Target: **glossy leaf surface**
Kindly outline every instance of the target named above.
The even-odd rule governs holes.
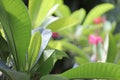
[[[79,78],[84,79],[82,78],[91,79],[106,79],[119,80],[120,78],[120,66],[115,64],[107,63],[89,63],[81,65],[79,67],[69,70],[61,74],[61,76],[62,76],[72,79]]]
[[[2,25],[5,32],[6,37],[8,42],[10,46],[10,50],[11,50],[15,61],[16,67],[19,70],[24,70],[26,65],[26,55],[30,39],[31,35],[31,24],[28,14],[27,10],[24,4],[21,0],[1,0],[0,3],[1,3],[0,6],[0,12],[1,10],[0,16],[0,20]]]

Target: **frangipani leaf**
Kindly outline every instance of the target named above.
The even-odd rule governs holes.
[[[39,60],[43,52],[47,46],[47,45],[51,37],[52,33],[51,30],[48,29],[38,29],[33,31],[34,34],[37,31],[41,32],[42,42],[41,42],[41,46],[38,53],[39,53],[36,59],[35,64],[34,64],[34,67],[31,69],[31,71],[34,71],[39,68],[38,67],[40,63],[39,63]],[[37,67],[37,68],[36,67]],[[35,69],[35,70],[34,69]]]
[[[105,3],[101,4],[95,7],[90,11],[86,17],[85,22],[84,20],[83,26],[87,26],[92,23],[94,19],[101,16],[108,11],[114,8],[114,5],[109,3]]]
[[[62,18],[65,17],[69,17],[71,13],[69,7],[66,5],[62,5],[64,4],[60,5],[56,11],[55,10],[55,15]]]
[[[42,41],[41,37],[40,32],[35,32],[32,36],[29,47],[28,52],[28,59],[29,69],[32,68],[32,67],[36,61],[36,59],[38,56],[41,45],[41,41]]]
[[[72,19],[76,18],[77,19],[79,24],[81,24],[86,15],[86,13],[85,9],[82,8],[76,11],[71,14],[71,18],[74,18]]]
[[[29,5],[29,10],[30,14],[33,24],[33,28],[39,27],[43,21],[44,21],[47,16],[51,15],[52,14],[48,14],[50,10],[51,10],[54,5],[54,0],[30,0]]]
[[[63,76],[70,79],[79,79],[77,78],[84,79],[82,78],[86,79],[84,78],[89,79],[106,79],[115,80],[119,80],[120,78],[120,66],[116,64],[108,63],[88,63],[86,64],[80,65],[79,67],[72,69],[69,70],[61,74],[61,76]]]
[[[12,52],[16,67],[16,69],[21,70],[19,71],[23,71],[25,69],[26,63],[26,58],[27,50],[28,48],[31,35],[31,24],[28,14],[27,10],[24,4],[21,0],[1,0],[0,3],[0,19],[3,29],[4,29],[6,38],[10,47],[10,49]]]
[[[117,44],[116,46],[115,40],[112,34],[110,32],[109,34],[109,40],[108,49],[107,58],[107,62],[111,62],[114,63],[116,58],[117,52]]]
[[[84,52],[76,46],[75,45],[70,43],[66,41],[61,41],[62,46],[63,48],[68,50],[72,50],[72,52],[73,52],[81,57],[82,57],[87,61],[89,62],[89,60],[86,54],[84,54]]]
[[[8,44],[4,38],[0,35],[0,58],[5,61],[7,60],[7,56],[8,58],[10,51],[9,53],[9,49]]]
[[[58,59],[62,59],[63,57],[67,57],[67,54],[61,51],[57,50],[45,50],[41,57],[39,61],[39,65],[37,65],[35,69],[36,69],[37,69],[37,72],[40,73],[41,76],[45,75],[49,73],[50,73],[50,72],[52,69],[55,63]],[[36,70],[35,70],[35,71],[36,71]]]
[[[29,74],[28,76],[26,73],[24,73],[15,71],[8,69],[10,68],[5,65],[5,64],[0,61],[0,71],[1,71],[5,74],[12,80],[22,80],[20,79],[25,80],[30,80]]]
[[[47,76],[43,76],[40,80],[69,80],[66,78],[61,76],[55,75],[45,75]]]
[[[67,18],[61,18],[55,21],[49,25],[48,26],[47,28],[51,29],[53,32],[58,31],[64,30],[64,29],[72,27],[78,23],[78,21],[79,20],[75,19],[69,17]]]
[[[55,4],[58,4],[59,6],[55,12],[55,14],[57,17],[61,17],[61,18],[65,17],[69,17],[71,13],[71,12],[68,6],[64,4],[64,1],[62,0],[55,0]]]

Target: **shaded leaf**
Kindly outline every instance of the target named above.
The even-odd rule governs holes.
[[[51,72],[52,68],[53,68],[55,63],[58,59],[62,59],[63,57],[67,57],[66,53],[63,52],[58,50],[45,50],[42,56],[44,61],[43,60],[39,67],[37,71],[40,72],[41,76],[45,75]],[[51,51],[51,56],[50,54]],[[48,55],[49,55],[49,56],[48,57]]]
[[[12,80],[22,80],[20,79],[25,80],[30,80],[29,75],[25,74],[27,73],[18,72],[11,70],[3,63],[0,62],[0,71],[1,71],[5,74]]]
[[[52,69],[55,63],[58,59],[62,59],[63,57],[67,57],[66,53],[63,52],[58,50],[45,50],[41,57],[39,61],[39,64],[37,65],[36,66],[33,70],[36,71],[37,69],[38,74],[39,72],[41,76],[45,75],[51,72]],[[32,72],[33,72],[33,71],[32,70]]]
[[[1,59],[6,61],[8,56],[9,56],[9,49],[8,44],[4,38],[0,35],[0,55]]]
[[[114,35],[115,42],[119,42],[120,40],[120,33],[118,33]]]
[[[116,58],[117,52],[117,48],[114,38],[112,34],[109,34],[109,42],[108,49],[107,58],[107,62],[112,62],[113,64]]]

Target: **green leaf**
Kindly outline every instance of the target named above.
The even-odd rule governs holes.
[[[109,34],[109,42],[108,47],[109,45],[108,49],[107,58],[107,62],[111,62],[114,63],[116,58],[117,52],[117,48],[114,38],[112,34]]]
[[[69,17],[71,13],[71,12],[68,6],[64,4],[64,1],[62,0],[55,0],[55,3],[59,5],[59,6],[55,12],[55,15],[59,17]]]
[[[40,80],[68,80],[68,79],[61,76],[55,75],[45,75],[47,76],[43,76]]]
[[[115,64],[109,63],[89,63],[81,65],[79,67],[71,69],[61,74],[61,76],[63,76],[67,78],[73,79],[78,78],[76,79],[81,78],[84,79],[82,78],[93,79],[108,79],[112,80],[110,79],[115,80],[120,80],[120,66]]]
[[[52,8],[54,5],[54,0],[30,0],[29,5],[29,10],[30,14],[33,24],[33,28],[39,27],[43,21],[44,21],[47,16],[52,15],[50,14],[49,13],[49,12]]]
[[[67,28],[69,28],[77,24],[78,22],[78,20],[77,19],[73,19],[69,17],[70,18],[61,18],[53,22],[49,25],[48,26],[47,28],[51,29],[54,33],[54,31],[59,31],[63,30]]]
[[[85,17],[86,13],[85,9],[82,8],[76,11],[71,14],[71,18],[75,18],[80,21],[78,21],[80,25]]]
[[[115,42],[119,42],[120,40],[120,33],[118,33],[114,35]]]
[[[29,10],[30,15],[32,22],[32,26],[34,24],[36,19],[41,6],[43,0],[29,0],[28,8]]]
[[[97,24],[99,25],[89,25],[89,27],[83,27],[83,28],[82,32],[83,30],[83,35],[86,35],[87,36],[91,34],[94,34],[94,32],[96,29],[100,29],[104,26],[101,24]]]
[[[69,17],[71,13],[69,7],[65,5],[61,4],[63,5],[60,5],[58,9],[55,11],[55,15],[59,17]]]
[[[62,59],[63,57],[67,57],[66,53],[63,52],[58,50],[45,50],[42,57],[43,57],[43,61],[44,60],[40,65],[37,71],[40,72],[41,77],[42,76],[47,74],[50,73],[50,72],[54,66],[55,62],[59,59]],[[51,55],[50,53],[51,51]]]
[[[39,65],[37,70],[38,74],[39,72],[41,76],[48,74],[52,69],[55,63],[58,59],[62,59],[63,57],[67,57],[66,53],[62,52],[58,50],[45,50],[41,57],[39,61]]]
[[[52,34],[51,30],[47,29],[43,29],[42,33],[41,31],[42,41],[41,46],[38,57],[37,56],[37,60],[36,63],[38,61],[43,52],[47,46],[50,39],[52,35]]]
[[[30,70],[33,71],[35,71],[32,69],[36,69],[34,70],[38,69],[40,62],[39,64],[39,60],[43,52],[47,46],[48,43],[50,39],[52,34],[50,30],[48,29],[36,29],[38,30],[33,30],[33,33],[37,32],[35,31],[40,31],[41,32],[42,40],[41,46],[39,50],[39,53],[36,59],[34,67]],[[36,67],[37,65],[37,69]]]
[[[84,64],[89,62],[85,59],[81,57],[75,57],[75,62],[78,64]]]
[[[63,45],[64,49],[70,50],[81,57],[82,57],[87,61],[89,62],[89,60],[86,54],[84,54],[84,52],[79,48],[73,44],[70,43],[65,41],[61,41],[61,44],[63,44],[62,47]]]
[[[30,43],[28,51],[28,61],[29,69],[32,68],[34,63],[35,63],[38,56],[41,45],[41,41],[42,41],[41,37],[40,32],[35,32],[32,37]]]
[[[30,80],[29,74],[28,76],[26,73],[18,72],[11,70],[4,64],[1,62],[0,63],[0,71],[1,71],[5,74],[11,79],[9,80],[22,80],[20,79],[25,80]]]
[[[19,71],[24,71],[26,64],[26,55],[30,39],[31,35],[31,24],[28,14],[27,10],[24,4],[21,0],[1,0],[0,3],[0,20],[4,30],[6,38],[7,38],[8,43],[10,47],[10,51],[12,51],[11,53],[13,54],[14,62],[15,60],[16,69],[21,70]]]
[[[8,56],[9,56],[9,52],[10,54],[8,44],[4,38],[0,35],[0,56],[2,60],[6,61]]]
[[[100,16],[101,16],[108,11],[114,8],[114,5],[109,3],[105,3],[98,5],[91,10],[86,17],[85,22],[84,20],[83,26],[87,26],[92,23],[94,19]]]
[[[55,3],[60,5],[64,4],[64,1],[62,0],[55,0]]]

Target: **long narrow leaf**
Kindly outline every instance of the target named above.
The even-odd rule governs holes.
[[[117,46],[114,39],[112,34],[109,34],[109,42],[108,49],[107,58],[107,62],[111,62],[114,63],[116,58],[117,52]]]
[[[52,30],[46,29],[36,29],[38,30],[33,30],[33,33],[37,31],[40,31],[41,33],[42,40],[40,50],[39,48],[39,52],[35,62],[32,69],[38,69],[35,67],[38,66],[39,66],[40,62],[39,64],[39,60],[43,52],[47,46],[48,43],[50,39],[52,34],[51,31]],[[31,71],[32,71],[32,70],[31,69]],[[33,71],[34,71],[35,70],[33,70]]]
[[[31,68],[36,61],[36,59],[38,56],[41,45],[41,41],[42,41],[41,37],[40,32],[36,32],[36,34],[35,32],[31,39],[28,51],[28,60],[29,68]]]
[[[100,16],[101,16],[106,12],[114,8],[114,5],[113,5],[109,3],[105,3],[101,4],[93,8],[88,14],[83,24],[83,26],[87,26],[92,23],[94,19]]]
[[[69,43],[65,41],[61,41],[62,46],[66,49],[69,50],[70,50],[76,54],[82,57],[87,61],[89,62],[89,60],[86,54],[84,54],[84,52],[76,46],[73,44]]]
[[[53,31],[58,31],[63,30],[67,28],[69,28],[77,24],[78,24],[78,20],[74,18],[69,17],[67,18],[62,18],[55,21],[49,25],[48,26],[47,28],[51,29]]]
[[[9,80],[30,80],[29,74],[28,76],[26,73],[18,72],[11,70],[2,62],[0,60],[0,71],[1,71],[5,74],[11,79]]]
[[[69,80],[61,76],[53,75],[45,75],[47,76],[43,76],[40,80]]]
[[[61,74],[63,76],[71,79],[75,78],[73,79],[78,78],[82,78],[80,79],[86,78],[91,79],[89,78],[94,79],[108,79],[112,80],[110,79],[115,80],[120,80],[120,66],[115,64],[109,63],[87,63],[89,64],[84,64],[78,67],[67,71]]]
[[[39,27],[41,24],[49,14],[48,13],[53,6],[54,4],[54,0],[30,0],[29,6],[29,10],[33,24],[33,28]]]
[[[86,15],[86,13],[85,9],[82,8],[72,13],[71,16],[72,18],[76,18],[78,21],[80,25],[84,19]]]
[[[9,52],[10,54],[8,44],[4,38],[0,35],[0,55],[1,59],[6,61],[8,56],[9,56]]]
[[[39,72],[41,76],[45,75],[49,73],[50,73],[50,72],[54,66],[55,62],[59,59],[62,59],[63,57],[67,57],[66,53],[63,52],[58,50],[45,50],[42,56],[41,55],[42,59],[41,57],[42,61],[39,61],[42,63],[38,66],[40,67],[37,69],[38,74]]]
[[[23,71],[25,69],[26,63],[26,57],[27,49],[29,44],[31,32],[31,23],[28,15],[27,10],[24,4],[21,0],[2,0],[0,1],[1,5],[0,3],[1,8],[0,11],[1,11],[0,16],[0,20],[2,24],[5,34],[11,50],[16,64],[16,69]]]

